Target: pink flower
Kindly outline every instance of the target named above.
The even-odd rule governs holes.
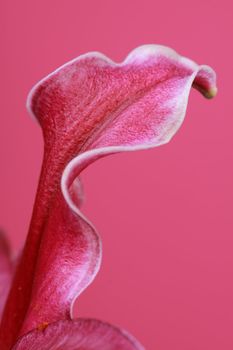
[[[82,191],[79,180],[79,175],[89,164],[102,157],[119,152],[132,151],[154,147],[167,143],[180,127],[184,118],[190,90],[192,86],[197,89],[206,97],[213,97],[216,93],[215,73],[209,66],[199,66],[192,61],[163,46],[149,45],[137,48],[128,55],[124,62],[118,64],[99,53],[88,53],[66,64],[39,82],[32,90],[28,99],[28,110],[41,126],[44,138],[44,158],[32,218],[26,243],[12,282],[11,281],[12,267],[4,239],[0,239],[0,302],[1,307],[5,300],[10,283],[11,287],[2,318],[0,333],[1,350],[45,349],[119,350],[144,349],[135,339],[124,331],[97,320],[79,319],[73,320],[72,306],[76,298],[93,280],[98,271],[101,260],[101,242],[96,230],[80,210],[82,199]]]

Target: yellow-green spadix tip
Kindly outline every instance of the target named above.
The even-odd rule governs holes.
[[[218,90],[216,86],[211,87],[208,91],[205,92],[205,97],[210,99],[216,96]]]

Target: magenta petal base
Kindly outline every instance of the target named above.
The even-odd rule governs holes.
[[[124,331],[121,330],[106,323],[95,320],[81,319],[72,321],[58,321],[47,326],[42,324],[39,328],[27,334],[14,346],[13,350],[89,350],[145,350],[134,338]]]

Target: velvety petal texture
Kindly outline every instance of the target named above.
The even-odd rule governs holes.
[[[137,48],[121,63],[116,63],[99,53],[90,53],[79,57],[63,66],[39,82],[30,93],[28,100],[29,111],[42,127],[45,144],[43,165],[36,199],[28,236],[21,261],[18,267],[4,314],[0,332],[1,349],[8,350],[19,336],[39,327],[44,324],[50,324],[62,319],[70,320],[72,316],[72,306],[76,297],[90,284],[99,269],[101,258],[101,243],[95,229],[89,221],[80,211],[82,195],[80,183],[78,179],[82,171],[90,164],[98,159],[107,155],[125,151],[131,151],[159,146],[169,141],[181,125],[185,115],[190,90],[192,86],[196,88],[206,97],[213,97],[216,93],[216,80],[214,71],[209,66],[199,66],[192,61],[179,55],[174,51],[166,47],[154,45],[148,45]]]
[[[126,332],[102,322],[96,320],[82,319],[72,321],[58,321],[47,326],[45,325],[25,335],[16,345],[12,350],[92,350],[143,350],[144,348],[131,336],[126,333]]]
[[[1,319],[3,310],[7,296],[12,278],[13,270],[13,265],[11,259],[10,252],[10,248],[7,240],[5,236],[1,231],[0,233],[0,321]]]

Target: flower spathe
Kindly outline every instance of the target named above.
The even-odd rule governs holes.
[[[33,213],[25,246],[13,280],[3,315],[0,332],[1,350],[42,349],[64,349],[68,350],[81,349],[121,350],[143,349],[139,343],[125,332],[100,321],[76,319],[72,320],[72,305],[79,294],[91,283],[99,269],[101,258],[101,242],[95,228],[80,210],[82,199],[82,189],[79,178],[82,171],[90,164],[100,158],[115,153],[150,148],[167,143],[178,130],[184,119],[189,95],[192,86],[197,89],[208,99],[216,94],[216,79],[214,71],[209,66],[199,66],[192,61],[179,55],[174,51],[166,47],[155,45],[146,45],[133,50],[122,63],[116,63],[100,53],[88,53],[77,58],[58,69],[38,83],[29,94],[28,103],[29,112],[39,123],[42,129],[44,138],[44,158]]]

